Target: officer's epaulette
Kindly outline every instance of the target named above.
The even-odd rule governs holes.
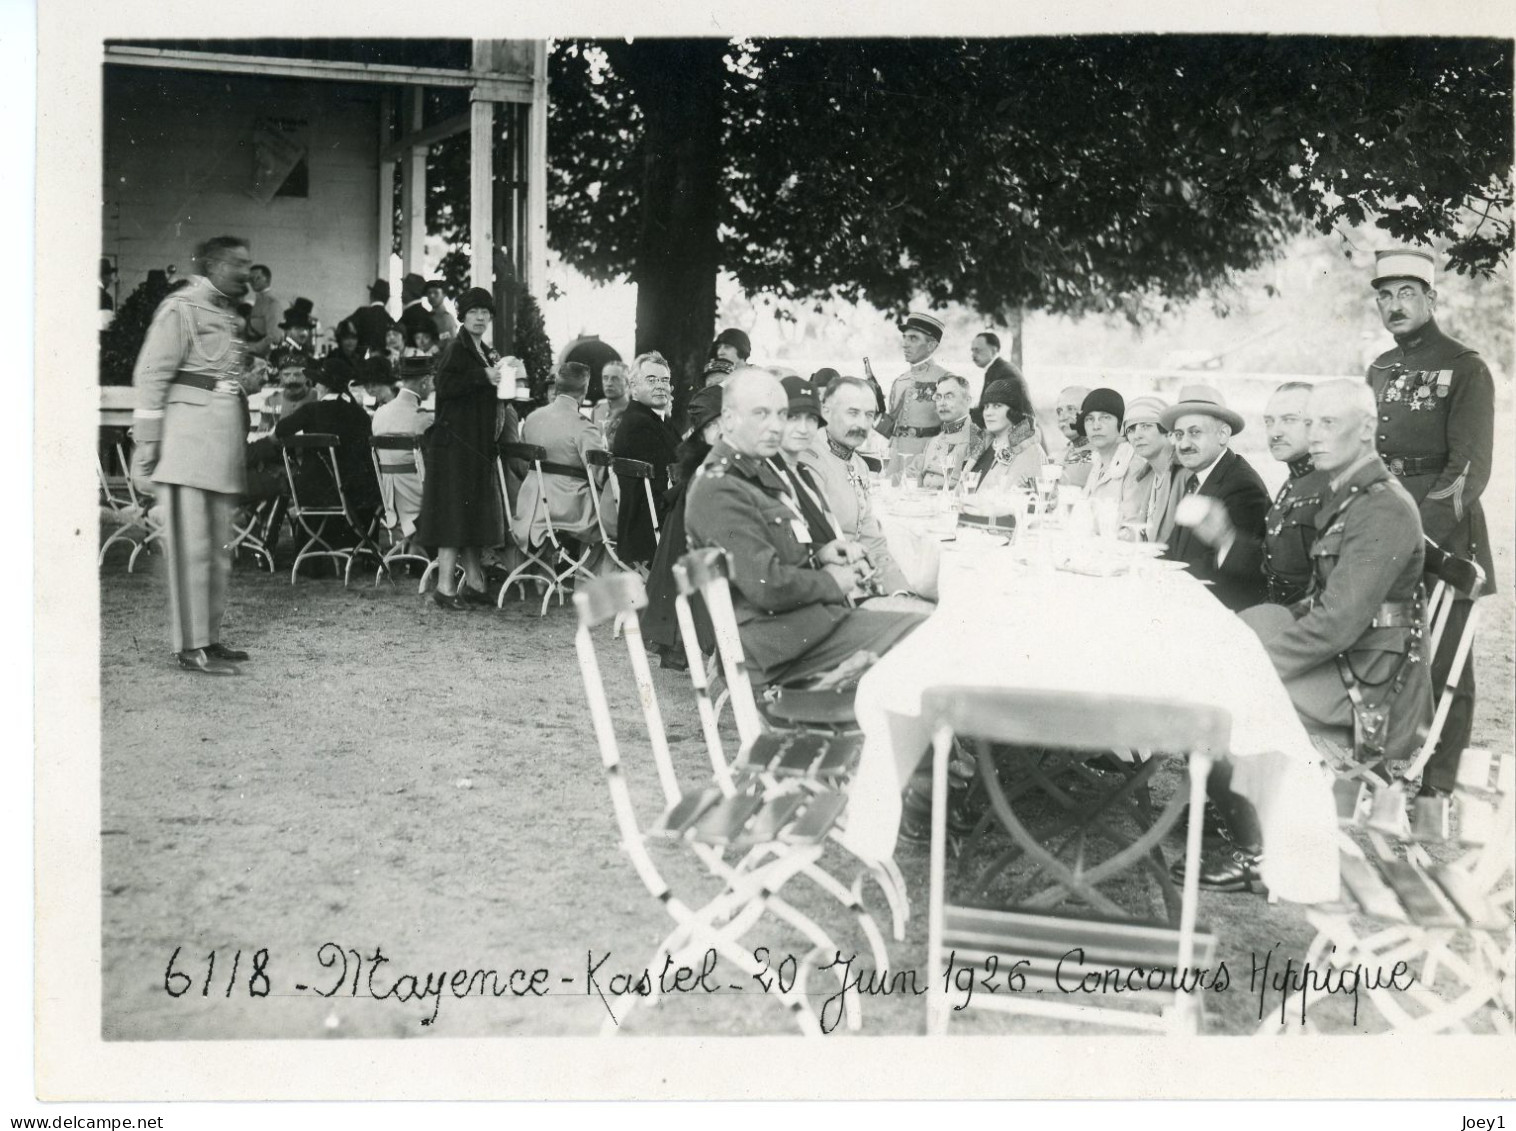
[[[724,457],[715,461],[702,463],[697,472],[697,477],[714,478],[720,478],[724,477],[728,469],[730,461]]]

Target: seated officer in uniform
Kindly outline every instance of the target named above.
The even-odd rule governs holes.
[[[733,601],[744,651],[760,683],[791,682],[817,676],[857,675],[921,622],[919,614],[849,609],[844,596],[859,586],[861,565],[849,562],[846,547],[836,541],[817,547],[791,488],[768,461],[779,452],[789,399],[779,380],[765,371],[746,367],[736,370],[724,387],[719,438],[689,487],[686,508],[686,530],[692,547],[720,547],[729,555]]]
[[[1291,606],[1263,603],[1239,614],[1258,633],[1306,728],[1319,733],[1353,729],[1355,752],[1361,757],[1409,758],[1430,715],[1431,696],[1427,665],[1421,653],[1423,612],[1420,587],[1423,564],[1423,534],[1416,504],[1378,457],[1375,450],[1376,406],[1371,389],[1350,380],[1333,380],[1316,386],[1307,403],[1309,452],[1316,467],[1328,476],[1323,502],[1315,520],[1317,535],[1312,549],[1313,575],[1306,598]],[[1226,812],[1238,848],[1230,860],[1204,867],[1201,885],[1224,890],[1251,888],[1256,882],[1260,845],[1244,833],[1256,830],[1256,816]]]
[[[971,419],[972,395],[965,380],[954,374],[946,374],[937,381],[934,397],[935,409],[940,422],[938,434],[929,438],[923,452],[910,461],[907,473],[928,488],[952,487],[956,487],[964,467],[976,461],[987,445],[984,430]]]
[[[1312,576],[1312,552],[1316,535],[1315,519],[1322,503],[1329,478],[1326,472],[1315,468],[1308,449],[1306,409],[1312,387],[1305,382],[1293,381],[1281,384],[1265,406],[1264,424],[1269,450],[1274,459],[1287,464],[1289,476],[1275,498],[1265,520],[1264,545],[1264,567],[1269,603],[1289,605],[1305,598]]]

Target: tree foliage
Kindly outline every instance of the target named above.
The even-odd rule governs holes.
[[[716,212],[719,264],[747,291],[791,299],[836,296],[899,312],[924,295],[931,304],[962,303],[999,319],[1018,307],[1074,314],[1116,310],[1137,318],[1161,304],[1189,299],[1266,260],[1299,230],[1372,223],[1391,241],[1446,240],[1451,268],[1488,273],[1511,252],[1512,61],[1509,41],[1232,36],[1119,37],[983,40],[767,40],[726,44]],[[645,167],[650,159],[679,164],[677,154],[647,151],[647,121],[657,99],[697,96],[674,85],[651,87],[631,64],[639,51],[667,50],[667,41],[556,43],[551,61],[550,240],[569,263],[596,280],[627,277],[647,286]],[[703,232],[666,230],[657,234],[673,248],[702,241]]]
[[[157,308],[170,291],[170,285],[163,272],[153,271],[120,303],[109,326],[100,332],[100,367],[99,382],[103,385],[131,385],[136,361]]]

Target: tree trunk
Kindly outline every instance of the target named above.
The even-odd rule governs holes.
[[[681,406],[698,381],[714,334],[718,256],[719,180],[726,41],[720,40],[651,39],[604,45],[615,69],[632,85],[644,120],[644,157],[640,239],[634,279],[638,286],[636,352],[658,349],[669,359],[675,379],[677,402]]]
[[[1010,362],[1018,371],[1025,374],[1023,358],[1023,338],[1024,308],[1018,304],[1012,312],[1008,328],[1011,332],[1012,340],[1010,351]]]

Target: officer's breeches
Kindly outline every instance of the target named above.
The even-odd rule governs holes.
[[[163,511],[163,532],[166,544],[171,648],[176,652],[198,649],[220,641],[221,622],[225,607],[231,564],[229,546],[236,496],[165,483],[159,487]]]

